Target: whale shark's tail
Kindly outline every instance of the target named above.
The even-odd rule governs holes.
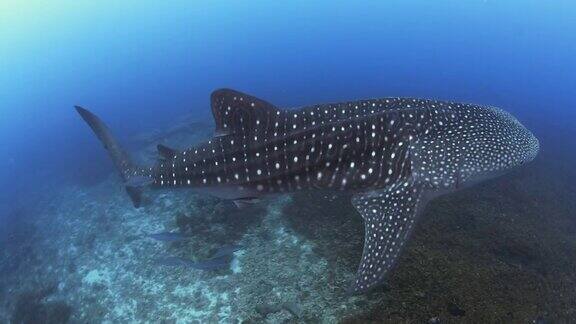
[[[128,155],[117,142],[105,124],[95,115],[86,109],[79,106],[75,106],[76,110],[93,131],[102,143],[109,154],[113,162],[120,174],[126,186],[126,190],[132,201],[135,207],[140,207],[142,200],[142,184],[146,181],[140,180],[143,176],[146,178],[142,173],[142,169],[137,167],[132,161]]]

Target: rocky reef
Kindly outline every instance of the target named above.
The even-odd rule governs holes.
[[[16,299],[13,311],[10,319],[10,323],[17,324],[31,324],[38,323],[53,324],[68,323],[72,310],[70,306],[61,301],[49,301],[48,298],[56,291],[56,285],[48,285],[48,286],[40,288],[34,291],[29,291],[19,294]]]

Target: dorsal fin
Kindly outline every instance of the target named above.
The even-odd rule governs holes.
[[[163,158],[167,159],[171,159],[175,157],[175,156],[178,152],[177,150],[166,146],[161,144],[157,144],[157,149],[159,153]]]
[[[215,136],[219,136],[233,134],[243,134],[250,133],[257,128],[264,128],[268,125],[280,115],[280,110],[273,105],[265,101],[249,95],[230,89],[220,89],[213,92],[211,96],[211,105],[214,118],[216,125],[216,132]]]

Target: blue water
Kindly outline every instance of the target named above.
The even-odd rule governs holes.
[[[73,108],[76,104],[89,108],[103,118],[121,141],[138,132],[153,128],[168,128],[180,116],[191,113],[199,121],[210,120],[209,94],[217,88],[228,87],[252,94],[280,106],[293,107],[308,104],[389,96],[434,98],[499,106],[515,115],[542,140],[543,151],[564,152],[559,158],[573,157],[576,113],[576,44],[574,40],[576,3],[568,0],[548,1],[531,0],[409,1],[174,1],[168,2],[136,1],[24,2],[10,0],[0,4],[0,209],[3,213],[30,203],[37,191],[68,183],[99,183],[113,172],[113,165]]]
[[[234,5],[226,1],[152,3],[103,1],[93,4],[88,2],[72,5],[64,1],[24,4],[8,1],[0,19],[0,113],[0,182],[21,186],[52,180],[66,175],[88,160],[106,161],[101,151],[95,150],[91,136],[71,107],[80,103],[99,113],[119,137],[157,125],[169,125],[175,117],[192,110],[200,119],[209,117],[209,93],[218,87],[230,87],[254,94],[281,106],[288,106],[371,97],[402,96],[437,98],[496,105],[512,112],[538,133],[573,127],[576,47],[571,31],[576,30],[576,7],[571,1],[423,1],[349,2],[297,1],[287,4],[252,1]]]

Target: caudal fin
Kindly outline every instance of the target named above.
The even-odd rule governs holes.
[[[75,106],[77,111],[103,144],[125,183],[127,183],[126,189],[135,207],[139,207],[141,203],[141,189],[129,184],[130,179],[135,176],[141,176],[143,175],[138,173],[139,168],[136,167],[131,160],[128,155],[116,141],[107,127],[98,117],[86,109],[79,106]]]

